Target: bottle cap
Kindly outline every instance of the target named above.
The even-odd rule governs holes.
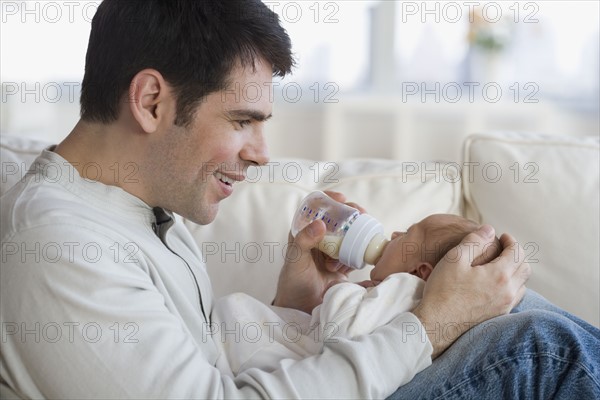
[[[372,238],[379,233],[383,233],[383,227],[380,222],[370,215],[365,214],[361,214],[350,226],[341,244],[339,255],[339,260],[346,265],[356,269],[361,269],[365,267],[364,254]]]

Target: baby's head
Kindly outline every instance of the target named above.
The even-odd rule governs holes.
[[[393,232],[391,241],[386,247],[382,255],[371,272],[371,279],[380,281],[391,274],[399,272],[407,272],[426,280],[435,266],[453,247],[457,246],[466,235],[478,229],[481,225],[462,217],[449,214],[436,214],[427,217],[421,221],[413,225],[405,232]],[[487,247],[481,257],[475,258],[472,265],[478,265],[484,260],[483,256],[496,258],[501,251],[500,241],[497,238],[491,246]]]

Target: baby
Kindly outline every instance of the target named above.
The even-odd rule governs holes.
[[[285,358],[299,360],[321,352],[325,344],[341,338],[352,338],[369,333],[399,316],[414,309],[421,299],[424,284],[436,264],[445,256],[454,258],[473,255],[449,251],[468,234],[480,226],[474,222],[454,215],[440,214],[430,216],[413,225],[405,232],[395,232],[371,273],[371,280],[357,284],[346,282],[335,284],[326,291],[322,304],[318,306],[309,314],[296,310],[266,305],[244,293],[236,293],[217,300],[212,313],[211,333],[222,336],[214,341],[221,344],[216,366],[224,373],[234,376],[247,369],[255,367],[265,371],[274,371]],[[500,253],[501,246],[498,239],[484,254],[495,257]],[[410,371],[398,371],[405,373],[404,380],[409,381],[415,375]],[[414,321],[408,314],[406,320]],[[473,266],[480,260],[475,259]],[[407,357],[415,357],[407,353]]]
[[[448,214],[434,214],[409,227],[406,232],[393,232],[392,237],[370,275],[373,283],[381,282],[388,276],[394,273],[404,272],[417,276],[423,280],[427,280],[435,265],[445,256],[452,258],[460,256],[472,256],[468,254],[447,253],[453,248],[458,245],[465,236],[478,229],[480,225],[468,219],[459,216]],[[484,258],[490,259],[499,256],[501,248],[498,238],[490,247],[484,249],[482,256],[473,259],[472,266],[480,265]]]

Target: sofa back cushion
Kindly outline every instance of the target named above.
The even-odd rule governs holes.
[[[598,326],[600,322],[600,296],[598,288],[600,283],[599,226],[599,142],[597,138],[557,137],[514,133],[472,135],[465,143],[464,158],[466,163],[463,172],[465,210],[468,216],[494,226],[499,233],[506,232],[513,234],[525,249],[527,260],[534,269],[528,286],[539,292],[553,302]]]
[[[388,236],[395,230],[404,230],[413,223],[432,213],[448,213],[459,214],[461,210],[460,176],[455,174],[456,169],[447,169],[444,179],[432,171],[441,171],[445,164],[433,163],[417,164],[386,160],[350,160],[337,163],[282,159],[271,162],[268,166],[249,170],[247,182],[236,184],[233,195],[220,204],[220,210],[213,224],[202,226],[186,222],[205,257],[215,292],[218,296],[234,292],[245,292],[264,302],[270,302],[274,296],[279,272],[283,263],[291,221],[294,213],[302,198],[314,190],[332,190],[344,193],[348,199],[365,207],[370,214],[381,221]],[[353,281],[368,279],[371,267],[354,272],[350,276]]]

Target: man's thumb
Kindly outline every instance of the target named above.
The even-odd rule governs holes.
[[[303,252],[310,252],[311,249],[317,246],[317,245],[323,238],[325,234],[326,230],[325,224],[320,220],[314,221],[299,232],[296,236],[294,242],[299,248]]]
[[[457,252],[456,254],[451,254],[452,252],[447,255],[451,258],[459,257],[462,265],[468,266],[472,265],[475,259],[480,259],[482,255],[489,252],[490,248],[494,243],[495,235],[494,237],[495,232],[492,226],[486,224],[465,236],[458,247],[456,248]]]
[[[490,239],[494,237],[495,232],[494,228],[491,225],[485,224],[481,226],[474,232],[476,233],[480,236],[485,239]]]

